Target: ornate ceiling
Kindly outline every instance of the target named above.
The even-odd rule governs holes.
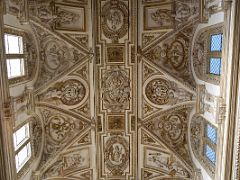
[[[33,170],[32,179],[37,180],[43,179],[110,180],[123,180],[196,179],[196,170],[190,154],[189,132],[190,118],[196,104],[196,83],[192,73],[191,60],[191,51],[193,36],[196,28],[199,23],[206,19],[208,11],[202,7],[198,0],[99,0],[95,1],[87,0],[35,0],[23,1],[19,4],[17,0],[9,0],[7,4],[8,13],[19,16],[22,23],[29,23],[36,41],[32,45],[37,47],[38,55],[35,72],[31,80],[34,84],[34,89],[29,93],[31,98],[30,113],[35,117],[32,126],[34,155],[37,165]]]

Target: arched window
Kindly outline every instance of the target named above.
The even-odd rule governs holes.
[[[202,80],[210,83],[218,85],[220,81],[221,68],[222,60],[222,51],[223,41],[222,24],[219,24],[211,26],[201,29],[198,33],[195,40],[193,51],[193,66],[197,77]]]

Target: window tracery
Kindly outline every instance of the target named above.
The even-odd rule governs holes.
[[[214,125],[210,124],[208,120],[199,115],[196,114],[193,118],[191,123],[190,132],[190,137],[191,145],[193,152],[195,156],[211,176],[214,177],[215,171],[216,160],[217,144],[217,129]]]
[[[213,84],[218,85],[220,81],[221,68],[222,54],[222,45],[223,39],[222,28],[222,24],[215,24],[217,25],[209,26],[200,30],[197,35],[193,49],[193,66],[197,77],[202,80]]]

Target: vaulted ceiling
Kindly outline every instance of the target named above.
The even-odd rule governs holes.
[[[196,178],[195,166],[192,159],[189,141],[189,130],[190,118],[194,111],[196,103],[196,83],[192,72],[191,55],[192,41],[197,25],[205,20],[208,13],[198,0],[98,0],[94,1],[88,0],[30,0],[20,4],[13,0],[8,0],[8,13],[19,16],[22,23],[29,23],[35,42],[31,45],[37,48],[35,65],[28,67],[35,72],[31,80],[34,88],[31,92],[30,113],[35,119],[32,124],[34,158],[33,179],[102,179],[116,180],[125,179],[145,180],[168,179],[192,179]],[[20,11],[20,15],[15,13]]]

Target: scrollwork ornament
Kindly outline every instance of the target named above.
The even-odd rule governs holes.
[[[105,4],[104,5],[102,8],[102,15],[101,13],[102,19],[102,27],[104,35],[108,38],[114,40],[112,41],[116,41],[119,39],[123,37],[127,34],[128,30],[128,7],[123,2],[116,0],[111,0]]]
[[[107,141],[105,146],[104,155],[106,166],[111,172],[114,175],[121,175],[123,174],[125,169],[128,167],[129,161],[129,147],[128,143],[123,137],[117,136],[113,136]]]
[[[146,95],[149,100],[154,103],[159,105],[163,105],[168,103],[169,102],[170,90],[170,86],[168,82],[166,80],[158,78],[159,79],[155,79],[148,83],[146,87]]]
[[[103,88],[103,100],[105,108],[115,112],[119,112],[123,110],[128,108],[129,104],[130,96],[130,81],[128,75],[128,74],[125,70],[119,69],[117,66],[116,68],[109,70],[105,72],[102,84]]]

